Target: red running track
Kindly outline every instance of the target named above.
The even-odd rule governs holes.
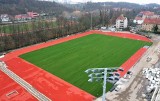
[[[44,43],[39,44],[31,46],[16,50],[7,54],[6,55],[4,58],[0,59],[1,60],[5,61],[8,66],[8,68],[12,70],[14,72],[32,85],[41,92],[50,98],[55,101],[92,101],[95,97],[84,91],[76,87],[61,79],[30,63],[29,63],[22,59],[18,57],[19,55],[36,50],[50,46],[61,43],[77,38],[81,37],[94,33],[98,33],[107,35],[120,37],[133,39],[136,40],[141,40],[149,42],[151,42],[150,40],[145,37],[142,36],[129,33],[119,33],[111,32],[93,31],[89,31],[79,34],[73,35],[68,37],[62,38]],[[147,49],[142,48],[136,53],[127,61],[121,66],[126,70],[120,75],[122,76],[133,66]],[[14,87],[10,87],[9,90],[12,89],[14,89]],[[16,95],[20,98],[21,100],[21,95]],[[26,96],[28,94],[29,96],[28,92],[25,92]],[[7,84],[10,85],[13,81],[9,83]],[[31,95],[31,99],[36,100],[32,97]],[[0,88],[0,91],[4,89]],[[5,84],[6,83],[2,84],[5,85]],[[0,97],[1,99],[1,94]]]
[[[6,61],[6,63],[12,71],[19,75],[19,76],[25,80],[42,93],[46,95],[48,97],[54,101],[92,101],[94,97],[88,93],[76,87],[61,79],[56,76],[55,76],[36,66],[29,63],[18,57],[17,57],[10,60]]]
[[[4,73],[0,71],[0,101],[37,101],[37,99],[35,98],[22,87],[18,84],[15,82],[5,74]],[[13,91],[17,91],[18,93],[11,94],[10,96],[6,96],[6,94],[8,94]]]
[[[59,78],[34,65],[33,65],[18,57],[19,55],[32,51],[47,47],[53,45],[68,41],[73,39],[85,36],[89,34],[91,34],[91,32],[85,32],[87,33],[72,35],[73,36],[63,38],[48,42],[35,45],[27,47],[22,49],[16,50],[7,54],[6,55],[5,57],[0,60],[3,60],[8,66],[8,68],[14,72],[29,83],[38,90],[42,93],[44,94],[51,99],[55,101],[92,101],[95,97],[92,95],[78,88]],[[21,99],[21,95],[16,95],[19,96]],[[15,89],[13,88],[8,88],[11,89]],[[28,93],[27,91],[26,94]],[[1,95],[0,97],[1,99]]]
[[[136,34],[128,32],[107,32],[97,31],[93,31],[94,33],[105,34],[111,36],[113,36],[125,38],[136,40],[140,40],[148,42],[152,42],[152,41],[144,36],[143,36]]]
[[[138,61],[141,57],[147,50],[147,48],[142,48],[140,49],[126,61],[126,62],[121,65],[121,68],[125,69],[124,70],[123,72],[119,71],[117,72],[119,72],[121,77],[122,77],[127,73],[130,68],[134,66],[137,61],[138,63]]]

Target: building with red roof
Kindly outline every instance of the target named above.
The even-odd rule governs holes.
[[[142,30],[148,31],[152,31],[153,27],[157,25],[160,30],[160,18],[147,18],[145,19],[144,20],[144,21],[142,25]]]
[[[148,18],[151,19],[160,18],[160,15],[157,15],[153,12],[147,11],[143,11],[139,13],[135,18],[133,22],[139,25],[141,25],[143,23],[144,19]]]
[[[19,20],[17,21],[22,20],[31,20],[32,18],[26,14],[20,14],[15,16],[15,20]]]
[[[30,18],[35,18],[39,16],[39,14],[35,12],[27,12],[28,16],[32,17]]]
[[[152,16],[156,13],[148,11],[147,11],[143,11],[139,13],[142,14],[146,16]]]
[[[39,16],[39,14],[35,12],[27,12],[27,14],[20,14],[15,16],[15,20],[19,21],[23,21],[30,20]]]
[[[116,28],[121,29],[127,28],[128,26],[128,21],[127,17],[124,17],[124,15],[120,15],[116,20]]]

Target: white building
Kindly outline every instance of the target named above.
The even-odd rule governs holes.
[[[140,17],[137,17],[132,21],[136,24],[141,25],[143,23],[144,19]]]
[[[9,14],[3,14],[0,16],[1,22],[9,22],[10,20],[9,16],[7,15]]]
[[[124,15],[120,15],[116,20],[116,28],[121,29],[127,28],[128,26],[128,21],[127,17],[124,17]]]

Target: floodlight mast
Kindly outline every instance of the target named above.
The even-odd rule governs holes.
[[[106,92],[106,88],[108,72],[111,73],[113,73],[118,70],[116,69],[120,67],[116,67],[112,68],[111,67],[109,68],[95,68],[87,69],[85,72],[90,75],[87,77],[89,77],[91,78],[87,81],[92,82],[93,82],[93,79],[101,79],[99,78],[103,79],[103,88],[102,101],[106,101],[106,94],[105,96]],[[100,77],[96,77],[100,74],[102,74],[104,75]],[[93,74],[97,75],[96,76],[95,78]],[[121,71],[123,71],[122,69]]]
[[[92,26],[92,19],[93,21],[92,16],[92,11],[91,14],[91,25],[90,23],[91,27],[91,31],[93,29]]]
[[[107,69],[108,68],[104,69],[104,77],[103,86],[103,90],[102,101],[106,101],[105,100],[106,95],[105,97],[106,90],[107,78]]]

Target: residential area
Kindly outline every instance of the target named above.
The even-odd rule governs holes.
[[[154,12],[148,11],[141,11],[135,18],[133,22],[137,25],[137,29],[139,30],[151,32],[154,31],[152,32],[157,32],[160,27],[160,15],[155,14]]]

